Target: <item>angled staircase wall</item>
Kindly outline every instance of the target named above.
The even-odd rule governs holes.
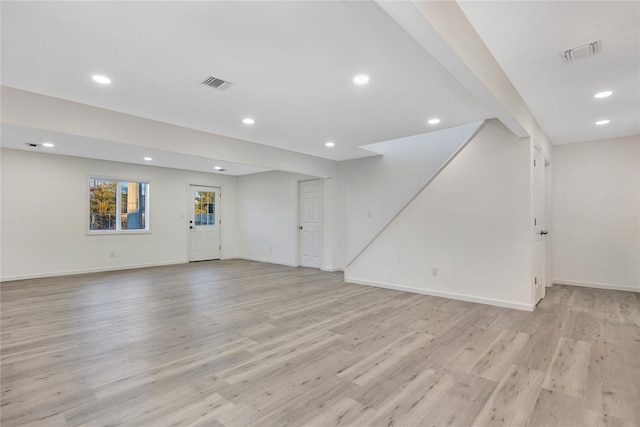
[[[482,126],[482,122],[370,145],[364,147],[384,155],[376,157],[340,162],[339,169],[343,212],[339,213],[340,218],[344,218],[343,230],[340,234],[344,241],[344,265],[354,259],[375,237],[439,171],[472,136]]]
[[[531,274],[531,236],[530,143],[528,138],[518,138],[495,119],[487,122],[438,174],[421,190],[345,268],[345,281],[526,310],[533,310],[530,280]]]

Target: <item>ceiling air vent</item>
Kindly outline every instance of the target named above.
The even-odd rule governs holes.
[[[560,54],[564,63],[571,62],[584,58],[598,54],[602,52],[602,40],[598,40],[590,43],[560,52]]]
[[[230,86],[232,85],[232,83],[221,79],[210,76],[203,81],[202,80],[202,84],[208,86],[212,87],[219,90],[224,90]]]

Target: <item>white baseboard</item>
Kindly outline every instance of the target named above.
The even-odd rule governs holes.
[[[583,287],[622,291],[633,292],[640,292],[640,287],[633,287],[629,286],[619,285],[604,283],[599,283],[583,282],[567,280],[559,279],[554,279],[552,282],[553,284],[574,286]]]
[[[234,259],[239,259],[244,260],[261,262],[265,263],[281,265],[293,267],[298,267],[298,264],[285,261],[283,261],[268,259],[250,257],[240,256],[236,256],[238,257],[234,257]]]
[[[252,261],[267,263],[295,267],[299,267],[299,265],[295,263],[288,262],[261,258],[250,257],[236,256],[231,257],[226,257],[222,259],[236,259]],[[321,267],[320,270],[322,271],[333,272],[344,271],[344,268],[325,267]]]
[[[73,270],[57,272],[40,273],[23,275],[19,275],[0,277],[0,282],[56,277],[104,272],[142,268],[166,266],[170,265],[185,264],[189,262],[185,260],[170,261],[155,263],[135,264],[120,266]],[[236,259],[253,261],[293,267],[298,267],[299,264],[282,261],[258,258],[234,256],[220,258],[224,260]],[[343,268],[332,268],[322,267],[321,271],[343,271]]]
[[[384,288],[389,289],[440,297],[463,301],[483,304],[520,310],[527,311],[534,311],[534,305],[481,297],[439,291],[405,286],[386,283],[345,277],[345,282]]]
[[[183,260],[170,261],[157,263],[135,264],[120,266],[104,267],[88,269],[72,270],[57,272],[40,273],[24,275],[19,275],[0,277],[0,282],[5,282],[10,281],[43,278],[56,277],[103,272],[134,269],[143,268],[164,266],[182,264],[188,263],[188,261]]]

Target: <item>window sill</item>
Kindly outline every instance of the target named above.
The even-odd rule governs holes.
[[[120,235],[130,235],[147,234],[151,234],[151,230],[126,230],[128,231],[121,230],[117,231],[109,230],[103,231],[87,231],[86,234],[88,236],[97,236]]]

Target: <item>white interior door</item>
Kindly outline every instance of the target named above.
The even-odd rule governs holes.
[[[189,200],[190,209],[189,228],[189,261],[197,261],[219,259],[221,251],[220,240],[220,188],[189,185],[189,191],[190,195]]]
[[[546,270],[546,263],[545,236],[548,232],[545,228],[545,163],[544,156],[541,150],[536,146],[534,150],[533,173],[533,199],[534,221],[534,256],[533,267],[534,273],[533,282],[534,304],[537,304],[545,296]]]
[[[321,268],[322,243],[322,194],[321,179],[305,181],[299,181],[299,266]]]

